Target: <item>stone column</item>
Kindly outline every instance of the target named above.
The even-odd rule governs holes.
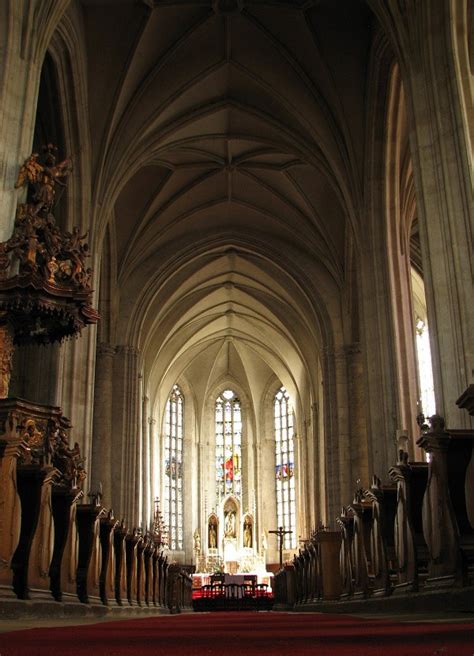
[[[347,362],[350,437],[351,467],[355,481],[360,480],[362,486],[369,486],[369,472],[366,409],[366,397],[365,393],[364,364],[359,343],[354,343],[345,347]],[[382,477],[386,472],[375,472]],[[396,455],[394,447],[392,455]]]
[[[124,517],[128,525],[135,526],[139,525],[141,518],[139,514],[139,502],[142,491],[140,484],[140,456],[141,438],[140,403],[139,354],[138,350],[129,346],[123,345],[117,347],[117,353],[114,362],[114,393],[112,406],[114,422],[114,451],[112,455],[112,465],[115,473],[112,484],[112,490],[114,501],[118,505],[120,516]]]
[[[159,490],[156,484],[158,463],[158,450],[156,442],[155,430],[156,420],[152,417],[148,417],[148,436],[150,448],[150,496],[151,494],[150,501],[154,506],[154,501],[159,495]]]
[[[457,36],[452,3],[431,1],[429,10],[412,15],[416,10],[415,3],[407,3],[404,19],[406,33],[410,39],[410,52],[402,69],[403,80],[407,91],[407,107],[410,120],[410,142],[413,159],[418,211],[423,257],[437,412],[445,416],[447,425],[460,428],[472,426],[472,420],[455,406],[456,400],[474,378],[473,242],[474,206],[472,192],[472,154],[457,72],[457,58],[455,44]],[[415,19],[419,24],[418,30],[410,30]]]
[[[114,501],[112,494],[112,462],[113,440],[114,431],[112,414],[113,382],[115,347],[103,342],[97,344],[95,375],[94,400],[93,433],[91,470],[91,488],[96,491],[100,482],[102,483],[103,495],[102,499],[106,506],[113,505]]]
[[[474,306],[472,302],[473,248],[472,241],[474,208],[472,192],[472,156],[468,117],[463,98],[462,63],[457,55],[461,39],[466,39],[460,3],[428,0],[422,3],[393,0],[368,0],[391,39],[399,63],[406,97],[409,132],[423,260],[424,281],[426,290],[437,412],[445,417],[448,426],[471,427],[473,421],[456,407],[455,401],[474,378]]]
[[[151,473],[150,450],[150,445],[148,421],[148,414],[149,398],[145,395],[142,399],[142,411],[141,415],[142,423],[141,434],[142,440],[142,464],[141,468],[142,472],[143,492],[142,524],[145,530],[150,524],[153,513],[153,505],[151,499]]]
[[[330,520],[337,515],[338,509],[352,497],[353,481],[351,466],[351,455],[349,427],[349,417],[346,356],[343,348],[326,348],[324,352],[325,360],[324,364],[325,372],[325,406],[326,410],[325,429],[326,438],[325,445],[325,457],[327,477],[327,507]]]

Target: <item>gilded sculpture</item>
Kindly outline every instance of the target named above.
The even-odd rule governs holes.
[[[0,248],[0,274],[5,279],[6,259],[11,253],[10,268],[18,261],[19,274],[39,273],[48,284],[56,286],[71,286],[81,289],[90,290],[92,271],[86,264],[86,260],[89,256],[89,248],[85,240],[88,232],[81,234],[78,227],[74,227],[72,232],[60,230],[55,221],[53,210],[58,194],[58,187],[63,188],[67,185],[64,180],[72,171],[72,164],[69,157],[56,164],[56,147],[49,143],[43,150],[43,157],[33,152],[21,167],[16,184],[16,189],[28,185],[27,202],[20,204],[18,208],[13,235]]]
[[[59,470],[61,476],[59,484],[63,486],[82,489],[83,482],[86,477],[86,473],[84,467],[84,458],[81,456],[79,444],[75,441],[73,449],[69,445],[69,436],[65,428],[54,422],[50,433],[49,446],[51,454],[51,463],[55,468]]]
[[[63,340],[79,333],[85,325],[98,322],[98,313],[91,307],[92,287],[92,268],[86,264],[90,255],[86,232],[76,227],[69,231],[61,230],[54,217],[55,208],[72,168],[71,160],[67,158],[57,163],[57,148],[49,143],[41,152],[33,152],[21,167],[16,184],[17,188],[27,187],[26,201],[18,205],[13,232],[8,240],[0,243],[0,328],[4,331],[0,337],[0,360],[2,367],[0,386],[0,398],[7,398],[11,367],[12,344],[45,344]]]

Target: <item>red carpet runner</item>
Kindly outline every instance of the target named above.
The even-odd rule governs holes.
[[[474,623],[440,623],[406,624],[382,620],[367,620],[350,616],[283,613],[224,613],[188,614],[57,628],[34,629],[0,634],[0,656],[191,656],[195,655],[252,656],[304,656],[308,655],[329,656],[474,656]]]

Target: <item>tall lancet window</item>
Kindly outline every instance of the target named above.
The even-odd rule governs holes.
[[[184,398],[178,385],[174,385],[166,405],[164,439],[164,462],[165,466],[164,487],[164,506],[163,510],[165,523],[169,528],[169,543],[170,549],[183,549],[183,435],[184,413]]]
[[[427,323],[418,317],[416,319],[416,347],[418,366],[418,373],[421,405],[420,409],[426,417],[432,416],[436,411],[431,353],[429,335]]]
[[[284,536],[284,548],[289,549],[296,547],[296,504],[294,470],[294,427],[293,410],[290,403],[289,396],[285,388],[281,387],[277,392],[274,398],[274,423],[275,445],[275,469],[277,516],[277,526],[282,527],[287,531],[292,531]]]
[[[232,390],[224,390],[216,400],[215,409],[216,455],[216,485],[218,501],[231,493],[240,499],[241,493],[241,459],[242,425],[241,404],[239,399]]]

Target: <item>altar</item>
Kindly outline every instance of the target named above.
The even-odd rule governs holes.
[[[193,607],[195,611],[230,610],[271,610],[273,603],[273,592],[271,584],[272,573],[267,573],[267,576],[259,576],[255,574],[242,574],[238,575],[226,574],[214,574],[210,575],[200,574],[193,574]]]
[[[213,574],[196,572],[193,576],[193,591],[197,591],[207,586],[211,586],[217,583],[224,585],[232,585],[241,586],[252,585],[257,586],[260,590],[264,589],[267,594],[272,594],[272,586],[273,572],[260,573],[232,574]]]
[[[259,539],[257,536],[254,513],[249,510],[242,511],[240,500],[233,495],[228,495],[205,517],[204,531],[197,528],[194,532],[194,546],[195,572],[192,585],[196,589],[210,585],[220,577],[220,583],[227,586],[246,586],[250,581],[270,594],[272,573],[266,571],[266,534],[263,530]]]

